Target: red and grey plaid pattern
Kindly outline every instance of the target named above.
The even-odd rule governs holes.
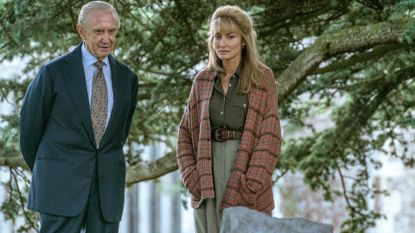
[[[249,105],[244,130],[241,141],[223,199],[222,208],[233,206],[243,206],[270,214],[274,206],[272,187],[272,174],[277,162],[281,144],[280,124],[277,109],[277,100],[275,80],[271,70],[263,68],[262,88],[252,88],[249,94]],[[212,169],[211,132],[209,114],[209,103],[214,84],[215,71],[204,70],[196,75],[189,97],[189,101],[179,126],[177,149],[177,157],[182,180],[192,197],[192,207],[196,209],[205,198],[215,198]]]

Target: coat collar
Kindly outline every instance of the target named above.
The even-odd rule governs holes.
[[[94,142],[93,130],[91,121],[89,104],[86,86],[85,74],[82,61],[81,44],[80,44],[70,53],[66,56],[65,63],[63,67],[63,71],[65,82],[73,102],[76,108],[78,114],[81,119],[83,125],[91,141]]]
[[[63,67],[63,74],[69,92],[78,114],[85,129],[92,143],[96,145],[93,132],[90,109],[86,85],[85,74],[82,61],[81,43],[71,52],[64,59],[65,63]],[[116,75],[119,73],[117,69],[118,69],[117,61],[110,55],[108,57],[108,61],[111,68],[111,76],[113,88],[114,99],[114,103],[109,122],[106,130],[103,136],[102,142],[104,144],[105,136],[112,127],[117,127],[112,124],[116,112],[118,111],[119,106],[118,101],[120,93],[119,87],[120,85],[120,78]]]

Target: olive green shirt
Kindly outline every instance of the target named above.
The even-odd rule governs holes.
[[[245,122],[246,115],[248,107],[248,96],[246,93],[242,93],[238,91],[239,87],[239,74],[235,73],[230,79],[227,93],[225,96],[218,73],[216,76],[213,91],[210,102],[210,116],[211,122],[210,122],[212,130],[225,126],[229,129],[243,131]]]

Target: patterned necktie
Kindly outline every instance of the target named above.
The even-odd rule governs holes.
[[[108,97],[107,91],[106,84],[104,77],[103,69],[102,68],[104,64],[102,61],[99,60],[93,64],[97,69],[93,79],[92,92],[92,99],[91,116],[94,134],[95,140],[97,147],[99,146],[100,142],[105,131],[106,126]]]

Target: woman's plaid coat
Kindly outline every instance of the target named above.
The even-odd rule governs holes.
[[[281,139],[279,118],[277,110],[277,100],[275,79],[271,70],[263,68],[262,87],[253,87],[249,94],[249,104],[243,133],[229,180],[223,197],[222,208],[233,206],[243,206],[270,214],[274,206],[272,187],[272,174],[279,156]],[[214,84],[215,71],[204,70],[197,74],[190,92],[189,101],[184,113],[179,127],[177,147],[177,158],[182,180],[185,186],[191,195],[193,208],[197,208],[204,199],[215,197],[212,169],[211,134],[209,111],[209,104]]]

